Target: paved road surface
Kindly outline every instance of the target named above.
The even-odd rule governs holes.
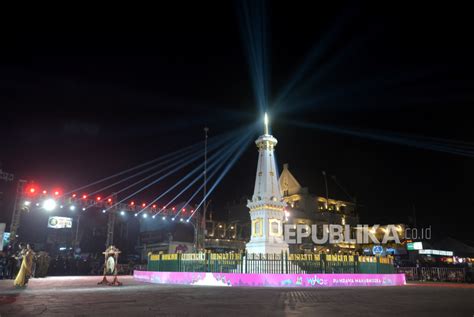
[[[181,286],[148,284],[135,281],[130,277],[122,277],[123,287],[98,286],[99,277],[49,277],[41,279],[32,279],[27,289],[21,290],[13,288],[11,280],[0,280],[0,316],[162,316],[294,316],[455,316],[474,316],[474,285],[462,284],[445,284],[411,285],[399,287],[306,289],[270,288],[227,288],[196,286]]]

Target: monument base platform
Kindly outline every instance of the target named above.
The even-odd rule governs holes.
[[[248,254],[275,254],[279,255],[283,253],[289,254],[289,248],[287,244],[285,243],[268,243],[264,241],[250,241],[250,242],[246,244],[246,250]]]
[[[304,288],[333,287],[354,287],[395,286],[406,285],[405,274],[250,274],[228,273],[190,272],[165,272],[143,271],[134,271],[134,279],[141,281],[153,283],[164,284],[199,285],[206,286],[240,287],[300,287]]]

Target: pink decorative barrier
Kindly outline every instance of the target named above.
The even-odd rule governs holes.
[[[244,274],[222,273],[188,272],[165,272],[143,271],[134,271],[134,279],[142,281],[161,284],[172,284],[199,285],[233,287],[241,286],[250,287],[343,287],[368,286],[395,286],[406,285],[405,274]]]

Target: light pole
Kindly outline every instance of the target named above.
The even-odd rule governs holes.
[[[205,126],[204,131],[205,136],[204,149],[204,172],[203,177],[204,181],[203,192],[204,197],[203,198],[203,215],[202,215],[200,227],[201,227],[201,237],[199,243],[199,248],[204,248],[204,243],[206,231],[206,226],[207,206],[206,202],[207,190],[207,152],[208,134],[209,128]]]

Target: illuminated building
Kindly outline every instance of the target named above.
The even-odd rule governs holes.
[[[290,171],[287,164],[284,164],[282,172],[279,179],[279,183],[283,199],[287,204],[288,219],[287,223],[294,224],[318,225],[331,224],[349,225],[353,226],[357,225],[359,220],[356,211],[356,205],[355,203],[323,197],[309,193],[308,189],[302,186]],[[306,249],[309,251],[318,251],[318,248],[322,250],[327,248],[327,246],[315,246],[308,241],[308,242],[298,246],[292,246],[300,250],[291,250],[300,252]],[[341,244],[336,248],[349,249],[355,249],[355,246]]]
[[[239,223],[235,222],[228,222],[212,220],[212,212],[210,218],[206,222],[206,229],[205,250],[211,251],[215,253],[224,252],[240,252],[245,250],[245,245],[246,241],[243,237],[243,227]]]
[[[355,203],[318,196],[309,193],[307,188],[301,186],[300,184],[289,170],[288,164],[284,164],[282,172],[279,179],[283,199],[287,204],[287,209],[290,213],[292,219],[292,223],[303,223],[308,224],[308,222],[314,223],[343,224],[355,225],[359,222],[356,213],[356,207]]]

